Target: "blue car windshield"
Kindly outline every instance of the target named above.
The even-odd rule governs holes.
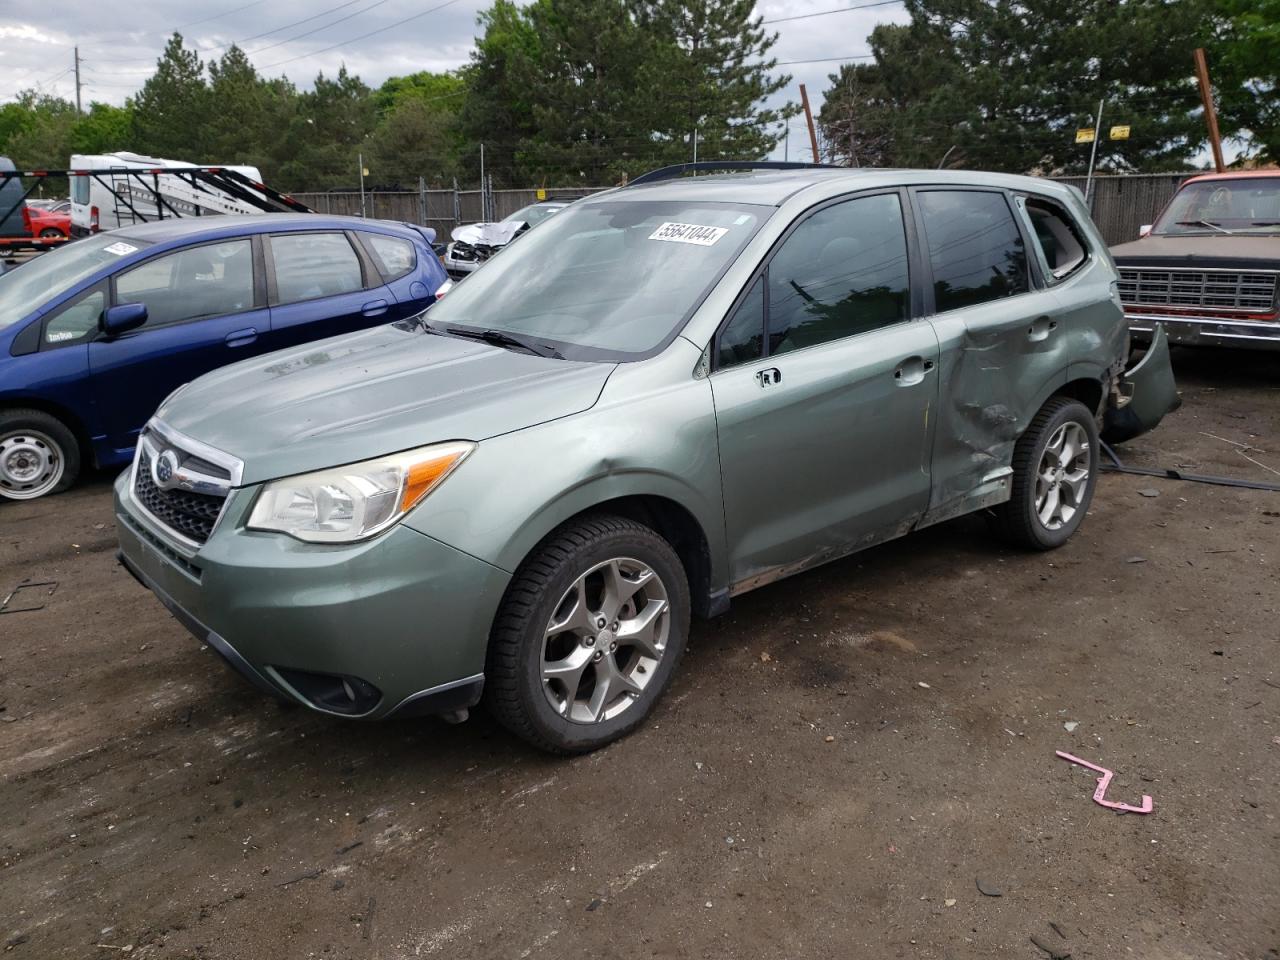
[[[673,339],[715,283],[775,208],[769,206],[700,201],[654,201],[617,197],[568,207],[501,251],[431,308],[425,319],[432,329],[464,328],[468,333],[492,331],[539,342],[567,359],[620,361],[639,359],[653,354]]]
[[[29,315],[44,303],[54,299],[99,270],[146,245],[143,241],[106,234],[99,234],[52,250],[0,275],[0,330],[8,327]]]

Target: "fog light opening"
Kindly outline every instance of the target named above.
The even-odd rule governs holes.
[[[382,699],[382,692],[374,685],[360,678],[349,675],[331,675],[274,666],[273,671],[299,696],[315,708],[329,712],[355,716],[366,714],[373,710]]]

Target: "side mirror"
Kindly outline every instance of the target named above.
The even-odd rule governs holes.
[[[142,303],[127,303],[113,306],[104,311],[100,323],[100,328],[103,333],[109,336],[116,336],[142,326],[148,320],[148,310],[146,305]]]
[[[1139,226],[1139,239],[1147,237],[1151,232],[1152,228],[1152,224],[1148,224]]]

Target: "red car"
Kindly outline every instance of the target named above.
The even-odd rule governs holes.
[[[57,212],[28,205],[24,205],[24,218],[30,237],[53,241],[67,240],[70,236],[71,217],[69,212]]]

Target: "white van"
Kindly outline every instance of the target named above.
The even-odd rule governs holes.
[[[121,152],[107,155],[72,155],[69,170],[95,172],[71,176],[71,227],[73,236],[84,236],[126,225],[177,216],[185,216],[265,212],[263,207],[246,201],[181,172],[200,169],[189,163]],[[256,183],[262,182],[260,172],[253,166],[222,166],[224,170],[236,171]],[[161,170],[174,172],[155,173]]]

